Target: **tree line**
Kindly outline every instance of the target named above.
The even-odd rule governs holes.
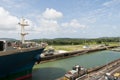
[[[83,44],[81,45],[95,44],[107,44],[113,42],[119,42],[120,40],[120,38],[118,37],[105,37],[101,38],[96,38],[92,39],[82,38],[62,38],[48,39],[35,39],[31,41],[39,42],[37,43],[42,42],[46,42],[50,45],[79,45]]]

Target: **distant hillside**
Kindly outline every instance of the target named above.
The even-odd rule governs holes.
[[[16,41],[16,39],[10,38],[0,38],[0,40],[12,41]]]

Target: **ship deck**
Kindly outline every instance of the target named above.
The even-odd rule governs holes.
[[[23,48],[10,50],[4,51],[0,51],[0,56],[3,56],[13,54],[18,54],[22,52],[26,52],[35,50],[40,49],[42,49],[42,47],[35,47],[33,48]]]

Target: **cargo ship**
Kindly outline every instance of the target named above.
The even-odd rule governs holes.
[[[24,32],[24,27],[29,25],[27,23],[25,20],[26,19],[22,19],[20,23],[19,23],[21,26],[21,40],[18,44],[18,42],[9,42],[4,40],[0,40],[0,80],[23,80],[29,78],[33,77],[32,76],[32,69],[34,65],[36,62],[39,63],[41,58],[40,55],[46,46],[44,43],[38,45],[38,44],[31,42],[25,42],[25,38],[24,38],[27,33]]]

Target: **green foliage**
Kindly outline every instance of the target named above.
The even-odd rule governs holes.
[[[49,39],[37,39],[32,41],[39,42],[46,42],[50,45],[84,45],[97,44],[104,44],[108,45],[109,43],[118,42],[119,42],[119,37],[106,37],[102,38],[91,39],[87,39],[73,38],[63,38]]]

